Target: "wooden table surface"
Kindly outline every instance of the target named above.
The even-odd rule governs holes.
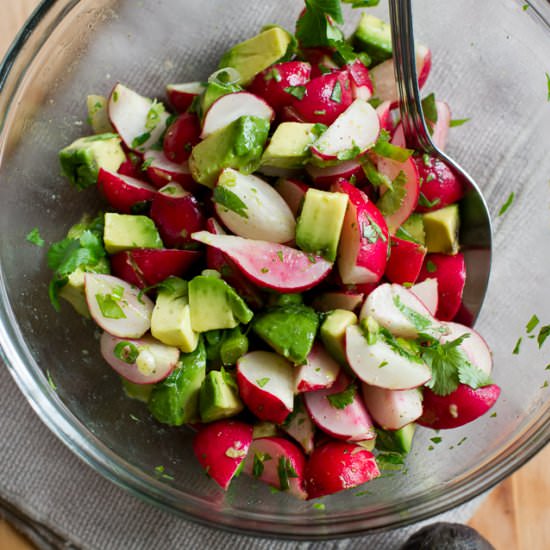
[[[550,550],[550,445],[525,466],[494,489],[473,518],[470,523],[492,543],[497,550]],[[39,0],[0,0],[0,56],[1,58],[20,27],[37,4]],[[15,531],[8,523],[0,519],[0,550],[28,550],[34,547],[19,535]]]

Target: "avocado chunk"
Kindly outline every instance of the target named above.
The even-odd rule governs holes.
[[[272,422],[265,421],[254,424],[253,429],[253,439],[257,439],[265,437],[274,437],[278,435],[278,431],[277,426]]]
[[[100,168],[115,172],[126,159],[124,152],[120,144],[120,137],[116,134],[108,133],[80,138],[60,151],[59,156],[62,174],[68,178],[72,185],[81,190],[96,185]]]
[[[276,26],[268,28],[257,35],[245,41],[234,46],[221,57],[219,68],[232,67],[238,71],[241,76],[240,84],[244,86],[248,85],[256,75],[279,60],[284,57],[291,42],[292,38],[290,34],[282,28]]]
[[[426,237],[426,245],[428,253],[439,253],[456,254],[459,249],[459,228],[460,222],[459,209],[457,203],[431,212],[423,214],[423,220]]]
[[[225,168],[234,168],[244,174],[251,174],[259,167],[262,154],[269,132],[269,122],[263,118],[251,116],[242,116],[227,126],[211,134],[193,148],[189,161],[189,166],[194,180],[210,188],[214,187],[220,173]]]
[[[248,323],[253,318],[253,313],[232,287],[223,280],[216,277],[199,275],[193,278],[189,284],[189,298],[191,325],[195,332],[204,332],[219,329],[231,329],[236,327],[239,322]]]
[[[190,308],[188,298],[188,285],[186,281],[176,277],[170,277],[160,286],[151,319],[151,332],[154,337],[165,344],[178,347],[185,353],[192,352],[197,346],[199,337],[198,333],[194,331],[191,326]]]
[[[360,20],[357,28],[353,35],[352,40],[354,46],[357,51],[366,52],[371,59],[374,66],[392,57],[392,52],[391,29],[390,25],[378,18],[365,12],[364,12]]]
[[[397,229],[396,236],[398,238],[415,242],[422,245],[425,245],[426,239],[422,214],[414,213],[409,216],[409,218]]]
[[[290,169],[302,167],[306,163],[310,156],[310,146],[316,140],[318,136],[314,129],[315,125],[310,123],[288,122],[282,122],[277,127],[261,159],[261,166]]]
[[[220,371],[212,370],[207,375],[201,386],[200,393],[200,414],[202,422],[210,422],[235,415],[242,411],[244,407],[238,395],[238,390],[236,382],[233,375],[223,369]]]
[[[152,391],[156,384],[136,384],[122,378],[122,385],[125,393],[129,398],[134,399],[140,401],[144,403],[148,403]]]
[[[348,194],[323,191],[311,188],[306,193],[301,213],[297,223],[296,234],[296,243],[298,247],[307,252],[319,255],[332,262],[336,259],[338,245],[348,202]]]
[[[105,213],[105,224],[103,237],[106,251],[110,254],[114,254],[121,251],[130,250],[140,248],[162,248],[163,244],[153,220],[144,215],[128,215],[112,213]]]
[[[298,293],[271,293],[268,298],[268,303],[270,307],[277,306],[283,306],[295,304],[303,304],[303,298],[302,294]]]
[[[347,327],[358,323],[357,316],[351,311],[339,309],[335,309],[327,314],[320,328],[320,337],[326,349],[333,358],[342,366],[348,368],[345,350],[345,333]]]
[[[412,447],[412,443],[416,427],[416,423],[410,423],[397,430],[390,430],[376,429],[377,436],[376,441],[376,448],[382,451],[404,453],[409,453]]]
[[[225,332],[224,337],[221,343],[219,352],[221,361],[224,366],[228,366],[235,365],[240,357],[241,357],[247,353],[249,344],[247,336],[241,332],[240,327]]]
[[[314,342],[319,324],[319,320],[315,311],[308,306],[296,304],[276,307],[255,316],[252,326],[253,331],[278,353],[298,365],[304,364]]]
[[[88,116],[87,121],[95,134],[114,133],[116,132],[109,120],[107,107],[108,103],[107,99],[103,96],[99,95],[89,95],[87,98],[87,104]]]
[[[200,111],[201,116],[204,116],[210,107],[216,100],[225,95],[243,90],[240,85],[234,84],[226,84],[216,81],[212,82],[208,82],[205,89],[200,98]]]
[[[84,269],[78,268],[68,276],[66,284],[59,290],[59,296],[68,301],[79,314],[87,318],[90,318],[90,314],[85,296],[84,286],[85,274]],[[108,263],[105,270],[97,271],[100,273],[109,273]],[[106,263],[106,259],[102,261]]]
[[[149,410],[157,421],[173,426],[179,426],[185,423],[199,421],[199,401],[200,389],[206,374],[206,356],[204,342],[200,339],[194,351],[190,353],[181,354],[178,364],[172,373],[165,379],[154,386],[149,401]]]

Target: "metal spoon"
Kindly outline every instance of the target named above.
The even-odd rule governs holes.
[[[466,192],[460,203],[460,215],[461,223],[459,240],[465,257],[467,276],[462,302],[472,316],[471,321],[472,325],[479,313],[487,290],[491,266],[492,233],[490,216],[486,202],[478,186],[470,175],[452,159],[436,147],[432,141],[423,115],[416,69],[411,0],[389,0],[394,64],[402,123],[407,146],[424,153],[438,157],[448,165],[463,182]]]

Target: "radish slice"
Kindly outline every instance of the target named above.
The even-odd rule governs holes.
[[[202,187],[193,180],[187,161],[181,164],[177,164],[167,159],[162,151],[148,150],[144,155],[144,163],[147,167],[147,176],[157,188],[163,187],[170,183],[177,183],[190,192],[196,192]]]
[[[133,214],[133,208],[152,200],[156,193],[156,189],[150,185],[144,182],[134,178],[100,168],[98,176],[98,189],[107,201],[109,205],[119,212],[126,214]]]
[[[390,390],[362,384],[362,392],[365,403],[370,414],[377,424],[384,429],[393,430],[397,430],[418,419],[422,414],[422,395],[419,389],[401,390]]]
[[[354,311],[363,303],[364,297],[364,293],[347,290],[343,290],[341,291],[334,291],[322,293],[315,298],[313,302],[313,306],[317,311],[326,312],[337,309],[352,311]]]
[[[91,317],[102,329],[111,334],[123,338],[141,338],[150,328],[150,321],[154,304],[147,296],[139,296],[139,289],[116,277],[109,275],[86,273],[85,278],[85,290],[86,298]]]
[[[287,440],[280,437],[264,437],[252,441],[244,466],[244,472],[280,490],[285,491],[300,499],[305,500],[308,496],[303,488],[303,474],[305,467],[305,458],[301,450],[294,444]]]
[[[431,137],[436,147],[443,151],[444,151],[446,147],[451,118],[451,111],[448,104],[440,101],[436,101],[437,121],[432,128],[433,132]]]
[[[306,363],[300,366],[295,369],[295,378],[294,387],[296,393],[326,389],[331,387],[337,378],[340,370],[338,363],[331,357],[319,343],[315,343],[307,358]]]
[[[205,87],[201,82],[188,82],[190,83],[174,84],[168,84],[166,87],[166,93],[169,101],[176,111],[183,112],[189,108],[194,99],[204,91]]]
[[[224,225],[237,235],[242,237],[278,243],[289,242],[294,238],[296,226],[295,218],[286,202],[273,187],[255,175],[245,175],[228,167],[222,171],[213,192],[213,196],[217,213]]]
[[[432,316],[435,316],[437,310],[439,298],[438,295],[438,281],[434,278],[430,278],[416,284],[409,289],[413,294],[417,296],[427,309]]]
[[[361,184],[366,180],[362,166],[357,160],[348,160],[333,166],[324,167],[320,167],[310,164],[306,166],[306,170],[312,179],[316,187],[327,191],[333,184],[337,184],[340,179],[350,180],[354,177],[356,184]]]
[[[169,116],[161,103],[155,103],[150,99],[142,96],[118,82],[113,90],[109,99],[108,112],[112,124],[128,148],[139,152],[143,152],[150,148],[158,142],[166,128],[166,123]]]
[[[347,67],[350,77],[352,95],[353,99],[360,99],[367,101],[372,96],[373,90],[373,85],[368,70],[365,66],[359,59],[356,59],[347,65]]]
[[[348,151],[355,150],[357,156],[363,153],[375,144],[380,130],[380,122],[376,110],[367,102],[361,99],[356,99],[330,126],[311,147],[312,154],[322,160],[335,160]]]
[[[209,424],[201,425],[193,441],[193,451],[199,462],[208,474],[222,489],[226,490],[248,454],[252,440],[253,426],[234,420],[220,420]]]
[[[425,258],[427,251],[425,247],[418,243],[392,236],[390,240],[390,256],[387,262],[385,273],[385,277],[392,283],[411,285],[417,280]]]
[[[431,372],[429,367],[419,359],[411,357],[405,357],[397,352],[388,344],[380,338],[373,344],[368,344],[361,329],[357,326],[349,326],[346,330],[345,346],[348,363],[355,373],[362,381],[374,386],[395,390],[401,390],[419,387],[431,379]]]
[[[166,378],[174,369],[178,361],[180,353],[178,348],[166,345],[149,336],[139,339],[125,339],[116,337],[104,332],[101,337],[100,342],[101,353],[106,362],[122,377],[135,384],[154,384]]]
[[[276,190],[283,198],[289,207],[294,217],[297,217],[302,205],[308,186],[299,180],[284,178],[279,178],[274,185]]]
[[[204,118],[201,136],[201,140],[205,138],[216,131],[225,127],[242,116],[253,116],[265,119],[271,122],[274,117],[274,111],[264,100],[248,92],[237,92],[224,95],[216,100],[209,109]]]
[[[302,400],[300,396],[295,397],[294,410],[280,427],[301,445],[306,454],[310,454],[313,450],[314,444],[315,427],[310,417],[305,408]]]
[[[240,395],[247,407],[261,420],[282,423],[293,409],[293,396],[294,374],[292,365],[286,359],[275,353],[263,351],[257,351],[248,353],[240,358],[237,363],[237,380]]]
[[[353,441],[360,441],[375,438],[375,432],[370,418],[356,387],[352,387],[350,378],[341,370],[339,376],[330,389],[303,393],[305,405],[314,423],[322,430],[335,438]]]
[[[321,257],[307,254],[284,245],[226,235],[215,235],[206,231],[193,233],[192,238],[197,241],[222,251],[236,264],[249,279],[259,286],[273,289],[283,292],[297,292],[311,288],[325,278],[331,272],[332,264]]]

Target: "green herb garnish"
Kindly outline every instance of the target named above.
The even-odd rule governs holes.
[[[390,143],[391,136],[386,130],[382,129],[376,142],[372,149],[377,155],[394,160],[398,162],[405,162],[415,152],[411,149],[408,149],[397,146]]]
[[[212,197],[215,202],[223,206],[227,209],[248,220],[247,206],[243,200],[236,194],[225,186],[221,185],[217,185],[214,189]]]
[[[421,192],[420,191],[418,202],[419,205],[424,207],[427,208],[431,208],[438,205],[441,201],[442,200],[438,197],[433,200],[434,201],[429,201],[425,195]]]
[[[357,392],[357,386],[352,382],[346,389],[341,392],[333,394],[326,396],[331,405],[332,406],[337,409],[344,409],[353,402],[354,399]]]
[[[145,132],[132,140],[131,147],[135,149],[141,146],[147,142],[151,137],[151,133],[149,132]]]
[[[299,100],[302,100],[306,92],[306,90],[305,86],[290,86],[285,88],[284,87],[284,91],[290,94]]]
[[[539,348],[540,349],[549,335],[550,335],[550,325],[547,325],[540,328],[539,333],[537,337],[537,340]]]
[[[502,216],[509,208],[512,204],[515,198],[515,193],[511,192],[506,201],[502,206],[498,213],[498,216]]]
[[[297,478],[299,477],[296,471],[291,464],[290,459],[285,456],[281,456],[279,460],[278,467],[278,472],[280,487],[281,490],[285,491],[290,489],[289,478]]]
[[[539,323],[539,318],[534,314],[529,321],[526,326],[526,332],[530,334]]]
[[[450,122],[449,126],[452,127],[456,127],[461,126],[466,123],[471,119],[469,118],[466,118],[462,119],[452,119]]]
[[[330,97],[331,100],[337,103],[341,103],[342,99],[342,87],[339,81],[336,81]]]
[[[426,264],[426,269],[428,273],[434,273],[437,271],[437,267],[435,263],[430,260],[428,260]]]
[[[384,216],[389,216],[395,213],[402,205],[407,193],[405,186],[407,182],[407,178],[404,172],[400,171],[396,178],[392,181],[391,186],[380,198],[377,203],[377,206]]]
[[[270,378],[268,377],[263,377],[265,378],[257,379],[256,381],[257,385],[261,388],[263,388],[270,380]]]
[[[35,227],[26,235],[26,240],[34,245],[39,247],[43,247],[45,243],[44,239],[40,236],[39,228]]]
[[[434,125],[437,123],[438,118],[436,102],[434,93],[431,93],[422,100],[421,104],[425,119]]]

